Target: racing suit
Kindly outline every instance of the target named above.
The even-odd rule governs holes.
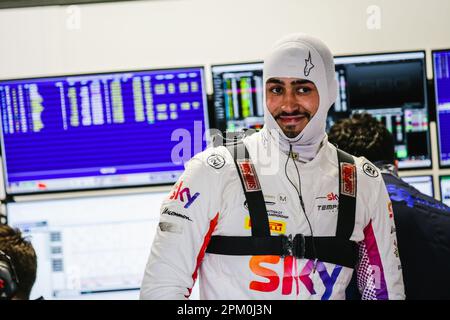
[[[345,291],[355,270],[357,274],[359,287],[363,299],[404,299],[404,291],[401,266],[396,247],[396,237],[391,204],[379,170],[363,157],[354,159],[357,169],[356,207],[355,225],[351,240],[359,244],[359,261],[355,269],[319,261],[276,256],[237,256],[210,254],[205,252],[212,235],[237,236],[251,236],[251,226],[243,190],[232,156],[224,146],[208,149],[189,160],[185,171],[162,204],[160,222],[152,247],[141,289],[141,299],[187,299],[196,280],[200,275],[200,298],[206,299],[345,299]],[[264,127],[261,131],[243,140],[253,161],[263,192],[269,218],[271,235],[285,234],[290,235],[298,234],[311,235],[311,228],[315,237],[334,236],[336,231],[339,187],[337,149],[324,138],[315,159],[305,163],[296,160],[301,185],[293,161],[273,143],[270,135]],[[304,213],[297,192],[289,182],[288,177],[301,189],[305,209]]]

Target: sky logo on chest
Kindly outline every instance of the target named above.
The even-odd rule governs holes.
[[[339,202],[339,196],[333,192],[329,192],[326,196],[316,198],[316,208],[317,212],[322,213],[333,213],[333,214],[338,212]]]
[[[253,291],[266,292],[277,292],[284,296],[289,295],[293,295],[305,297],[312,296],[318,296],[322,300],[329,300],[332,296],[336,284],[343,267],[336,265],[326,264],[320,261],[316,261],[316,268],[314,268],[314,260],[298,260],[291,256],[284,257],[284,259],[278,256],[253,256],[248,263],[251,271],[257,278],[249,283],[249,289]],[[262,277],[265,281],[260,281]]]

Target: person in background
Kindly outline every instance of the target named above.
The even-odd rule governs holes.
[[[450,299],[450,208],[441,202],[420,192],[402,180],[398,174],[398,162],[395,158],[394,142],[393,137],[384,125],[367,113],[355,114],[350,118],[341,120],[332,126],[328,135],[329,141],[341,149],[355,156],[362,156],[375,164],[380,169],[392,202],[398,241],[398,250],[395,254],[400,256],[406,295],[406,299]]]
[[[4,224],[0,224],[0,299],[10,300],[8,299],[19,300],[29,300],[31,291],[36,278],[37,266],[37,257],[34,249],[31,243],[27,240],[23,238],[21,233],[18,229],[14,229],[9,226]]]

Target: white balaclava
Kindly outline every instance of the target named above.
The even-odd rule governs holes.
[[[270,135],[278,134],[279,146],[283,152],[288,153],[291,145],[292,151],[298,154],[299,160],[307,162],[313,159],[317,153],[321,143],[326,135],[325,131],[327,114],[329,109],[334,102],[337,96],[337,83],[335,77],[335,68],[332,54],[328,47],[321,41],[313,37],[300,33],[285,36],[274,45],[271,51],[264,61],[263,79],[264,79],[265,127]],[[267,108],[265,86],[268,79],[273,77],[288,77],[305,79],[313,82],[318,90],[320,102],[317,112],[298,136],[291,139],[285,135],[272,115]]]

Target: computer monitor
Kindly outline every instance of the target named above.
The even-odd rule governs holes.
[[[30,238],[38,258],[37,278],[30,298],[42,296],[47,299],[138,299],[140,287],[153,240],[158,227],[161,203],[170,192],[160,192],[107,196],[9,203],[7,207],[8,224],[21,230],[25,236]],[[194,289],[192,299],[198,299],[198,288]]]
[[[4,174],[2,169],[1,167],[0,170],[0,201],[2,201],[6,199],[6,192],[4,182]],[[0,154],[0,166],[2,167],[2,158]]]
[[[396,156],[399,161],[399,168],[416,168],[431,167],[431,153],[429,131],[425,51],[413,52],[347,56],[335,57],[336,71],[335,75],[338,82],[338,97],[336,102],[330,109],[327,120],[328,129],[339,119],[348,117],[354,113],[367,112],[384,123],[389,131],[393,134],[395,145]]]
[[[437,117],[438,140],[440,155],[440,165],[444,167],[450,166],[450,49],[446,50],[433,51],[432,57],[433,61],[434,84]]]
[[[214,65],[211,67],[214,91],[214,106],[216,127],[220,130],[237,131],[246,128],[261,129],[264,123],[263,80],[263,62],[248,63],[223,65]]]
[[[411,176],[401,177],[402,180],[411,185],[415,188],[422,193],[431,197],[434,197],[434,193],[433,180],[432,176],[428,175],[424,176]]]
[[[60,191],[174,183],[183,171],[183,163],[207,146],[203,136],[209,126],[208,121],[204,73],[203,67],[137,71],[0,81],[1,137],[7,193],[14,194]]]
[[[448,176],[440,176],[440,185],[441,197],[441,201],[448,206],[450,206],[450,175],[446,175]]]

